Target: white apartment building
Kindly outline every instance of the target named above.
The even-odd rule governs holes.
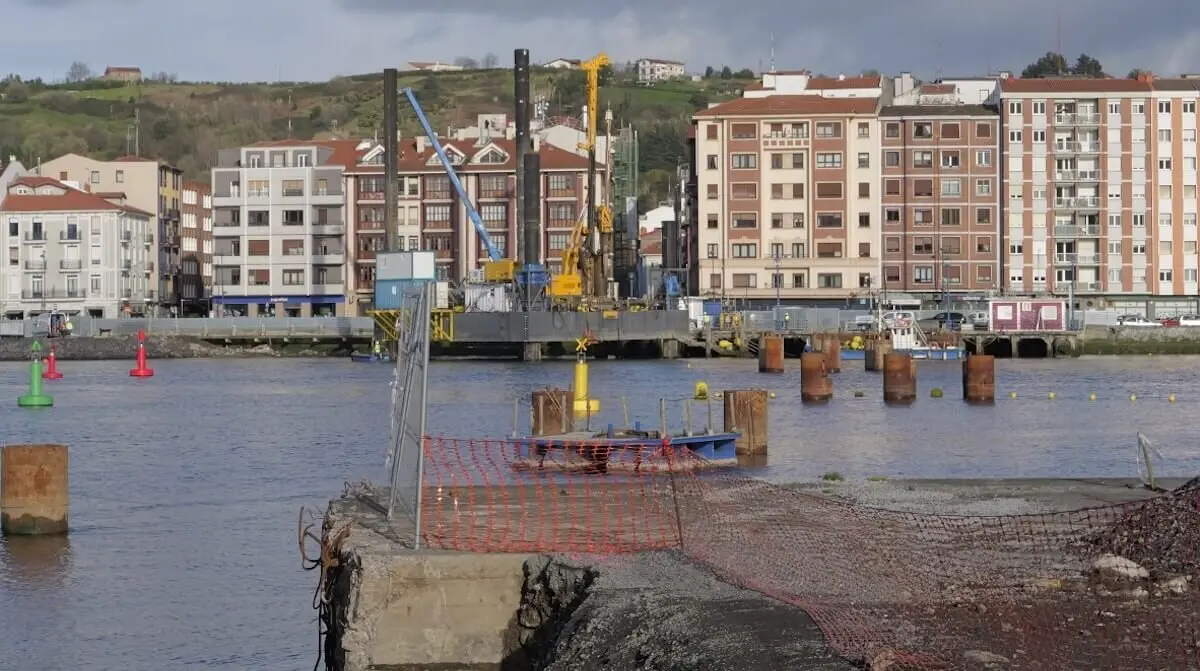
[[[8,258],[4,274],[0,276],[0,314],[9,319],[28,317],[52,310],[103,318],[144,314],[155,298],[153,231],[154,214],[133,207],[117,199],[107,199],[49,178],[23,176],[10,184],[0,204],[0,217],[5,222],[0,235],[0,245],[7,250]]]
[[[636,63],[639,83],[650,83],[681,78],[685,77],[685,64],[681,62],[647,58],[641,58]]]
[[[212,301],[218,313],[251,316],[329,316],[346,314],[346,234],[343,171],[357,162],[356,140],[312,141],[288,140],[219,151],[218,164],[212,171],[212,250],[213,278]]]
[[[763,83],[741,97],[695,113],[696,241],[693,273],[698,294],[755,300],[774,299],[776,295],[791,301],[844,301],[880,286],[881,232],[881,142],[877,116],[882,88],[880,77],[818,78],[805,72],[765,74]]]

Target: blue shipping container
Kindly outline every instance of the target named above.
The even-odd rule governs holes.
[[[703,314],[714,318],[719,317],[722,311],[721,300],[705,300],[703,303]]]
[[[425,282],[410,280],[376,280],[374,302],[376,310],[399,310],[406,292],[410,292],[410,287],[415,284],[427,284]]]

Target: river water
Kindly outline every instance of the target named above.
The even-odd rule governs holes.
[[[384,480],[390,369],[335,360],[152,361],[158,375],[146,381],[128,378],[129,362],[63,362],[66,379],[47,385],[58,401],[52,411],[30,412],[15,407],[28,373],[21,364],[1,364],[0,442],[63,442],[71,447],[71,534],[64,539],[4,539],[0,546],[0,671],[75,669],[143,671],[213,667],[289,671],[311,668],[318,655],[315,619],[309,603],[316,576],[301,570],[296,544],[296,518],[301,506],[319,506],[340,492],[343,481]],[[668,398],[671,425],[682,424],[682,401],[700,379],[716,390],[755,387],[771,389],[771,462],[754,473],[775,480],[811,479],[829,471],[860,477],[1134,476],[1136,433],[1145,432],[1163,454],[1159,474],[1189,476],[1200,473],[1200,451],[1189,422],[1200,407],[1200,356],[998,361],[998,402],[991,408],[961,404],[959,364],[930,362],[919,364],[919,400],[908,409],[881,405],[881,378],[851,361],[835,379],[836,399],[826,406],[799,405],[798,360],[785,375],[760,375],[751,361],[593,362],[590,384],[604,406],[596,425],[623,421],[622,396],[633,420],[659,425],[658,398]],[[430,368],[429,432],[437,435],[501,436],[511,432],[514,398],[527,399],[532,389],[570,384],[571,363],[438,362]],[[698,403],[692,411],[695,427],[704,425],[708,408]],[[944,399],[928,397],[934,386],[945,389]]]

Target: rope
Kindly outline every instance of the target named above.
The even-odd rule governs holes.
[[[317,611],[317,657],[312,670],[317,671],[323,658],[324,648],[327,636],[333,625],[333,615],[331,607],[333,583],[330,579],[331,571],[340,566],[341,547],[351,528],[349,523],[334,531],[328,515],[320,514],[302,507],[299,514],[298,525],[298,544],[301,558],[302,568],[307,571],[319,570],[318,579],[312,602],[313,609]],[[316,542],[320,552],[316,558],[309,557],[307,546],[308,541]],[[312,530],[318,517],[323,518],[321,537],[318,537]],[[306,526],[306,516],[309,521]]]

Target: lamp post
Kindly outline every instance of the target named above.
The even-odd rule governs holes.
[[[782,255],[777,251],[773,252],[774,268],[774,272],[772,280],[775,290],[775,328],[777,332],[783,330],[783,319],[781,309],[781,293],[782,283],[781,263]]]

